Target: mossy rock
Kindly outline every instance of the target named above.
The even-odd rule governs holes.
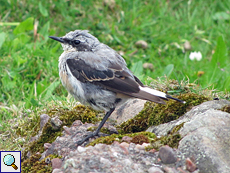
[[[118,126],[117,126],[119,133],[123,134],[128,133],[133,133],[137,132],[144,131],[149,127],[153,125],[157,125],[171,121],[177,119],[192,108],[192,107],[200,104],[206,101],[210,100],[210,99],[202,95],[200,95],[192,93],[185,93],[187,94],[182,94],[176,98],[186,101],[186,103],[184,104],[177,102],[173,100],[169,100],[166,105],[158,104],[151,102],[146,102],[143,110],[137,115],[134,118],[127,121]]]
[[[227,106],[222,107],[220,110],[224,112],[230,113],[230,105],[225,105]]]
[[[62,126],[58,130],[54,129],[53,128],[50,122],[50,119],[49,121],[43,128],[42,133],[38,140],[28,144],[22,154],[22,160],[26,159],[26,154],[29,150],[32,154],[39,152],[41,153],[44,152],[44,143],[51,143],[55,141],[55,140],[58,136],[62,136],[63,126],[71,126],[72,124],[75,120],[80,120],[84,123],[86,122],[90,123],[94,123],[101,120],[101,119],[96,117],[99,112],[92,109],[88,107],[82,105],[78,105],[76,106],[70,110],[62,108],[55,108],[51,110],[50,109],[47,113],[51,118],[57,116],[58,116],[61,121],[63,122]]]
[[[181,139],[182,138],[178,131],[183,127],[184,123],[180,123],[182,124],[176,126],[169,132],[168,133],[168,134],[159,138],[157,138],[153,141],[151,141],[151,146],[145,149],[148,150],[155,148],[153,149],[159,150],[160,147],[166,145],[167,145],[173,148],[177,148],[179,144],[179,142]]]
[[[138,144],[143,144],[144,142],[147,143],[155,140],[156,139],[156,135],[154,133],[148,132],[137,132],[139,133],[123,134],[113,134],[109,136],[101,137],[96,139],[87,145],[88,146],[93,146],[100,143],[106,144],[110,145],[111,144],[115,141],[122,142],[122,138],[125,136],[128,136],[133,138],[133,140],[131,142]]]

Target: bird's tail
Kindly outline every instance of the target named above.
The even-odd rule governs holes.
[[[164,100],[172,99],[182,103],[186,103],[185,101],[178,99],[166,94],[163,92],[147,87],[143,87],[139,86],[140,90],[138,93],[132,93],[133,96],[141,99],[147,100],[158,103],[163,104],[165,104],[165,101]]]

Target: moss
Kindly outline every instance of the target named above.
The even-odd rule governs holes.
[[[60,156],[54,155],[50,155],[43,159],[44,160],[39,161],[40,157],[41,159],[41,154],[36,154],[32,155],[29,159],[24,160],[21,165],[22,172],[27,173],[39,173],[48,172],[52,172],[52,168],[51,161],[50,163],[46,163],[46,160],[50,160],[50,162],[53,158],[61,158]]]
[[[142,145],[144,143],[149,143],[149,138],[146,136],[142,134],[139,134],[139,135],[132,137],[134,138],[130,141],[133,143]]]
[[[185,122],[182,123],[174,127],[171,131],[170,133],[169,131],[169,134],[173,134],[178,132],[183,126]]]
[[[38,140],[35,141],[28,144],[22,154],[22,160],[26,159],[26,155],[29,151],[33,154],[38,152],[42,153],[44,150],[44,143],[50,143],[54,142],[57,137],[62,135],[62,131],[63,131],[62,127],[65,126],[70,126],[76,120],[80,120],[84,123],[86,122],[90,123],[94,123],[98,121],[100,121],[101,120],[95,116],[99,113],[99,112],[92,109],[88,107],[82,105],[78,105],[71,110],[70,110],[62,108],[56,108],[48,111],[47,114],[51,117],[53,117],[58,116],[59,118],[63,123],[61,127],[61,128],[56,130],[52,128],[50,121],[43,127],[42,133]]]
[[[120,134],[113,134],[109,136],[101,137],[96,139],[87,145],[88,146],[93,146],[97,144],[102,143],[110,145],[111,144],[115,141],[122,142],[122,138],[125,136],[133,137],[136,140],[134,140],[136,144],[142,144],[143,142],[147,142],[147,140],[150,142],[155,140],[156,136],[154,133],[148,132],[137,132],[139,133],[123,134],[124,135]]]
[[[159,137],[161,138],[156,138],[155,140],[151,142],[151,146],[146,149],[149,150],[153,148],[157,150],[162,146],[167,145],[173,148],[177,148],[179,144],[180,139],[181,141],[181,136],[178,131],[183,127],[184,123],[180,123],[182,124],[176,126],[165,136]]]
[[[29,146],[29,151],[33,152],[32,153],[36,152],[40,151],[38,152],[43,152],[44,150],[44,143],[50,143],[54,142],[54,141],[57,137],[62,135],[62,133],[60,129],[59,130],[55,130],[53,129],[51,124],[50,121],[43,127],[43,131],[42,134],[39,139],[33,142],[32,145]]]
[[[22,136],[22,137],[29,136],[34,136],[38,133],[40,126],[40,118],[39,116],[35,114],[31,114],[29,117],[24,119],[24,118],[18,120],[18,125],[16,130],[16,134]]]
[[[111,135],[111,134],[108,128],[103,127],[100,129],[100,133],[101,132],[105,134]],[[88,131],[92,131],[92,132],[96,130],[98,127],[97,126],[93,126],[91,127],[90,127],[86,130]]]
[[[50,110],[47,112],[49,116],[54,117],[54,116],[58,116],[61,121],[62,121],[65,126],[70,126],[76,120],[80,120],[84,123],[86,122],[90,123],[94,123],[101,120],[96,117],[96,116],[99,112],[100,111],[96,111],[89,107],[87,107],[83,105],[77,105],[72,109],[70,110],[62,108],[58,109],[58,108]]]
[[[134,118],[127,121],[123,123],[119,126],[117,126],[119,133],[123,134],[128,133],[133,133],[143,131],[147,129],[149,127],[153,125],[157,125],[168,122],[174,120],[178,118],[188,111],[194,106],[198,105],[205,101],[209,100],[209,98],[205,97],[205,96],[192,93],[187,93],[176,97],[187,102],[184,104],[177,102],[173,100],[169,100],[166,105],[158,104],[151,102],[146,102],[143,110],[137,115]]]
[[[229,113],[230,113],[230,105],[227,105],[223,107],[219,110]]]

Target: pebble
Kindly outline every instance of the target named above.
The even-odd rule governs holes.
[[[42,129],[49,120],[50,118],[47,114],[44,114],[40,115],[40,132]]]
[[[185,162],[186,165],[186,169],[190,172],[194,172],[196,169],[196,164],[192,162],[190,158],[187,158]]]
[[[191,50],[192,48],[192,47],[189,41],[185,41],[184,46],[185,51]]]
[[[143,68],[153,70],[154,68],[153,64],[151,63],[144,63],[143,66]]]
[[[148,47],[148,43],[147,42],[143,40],[140,40],[135,43],[136,47],[140,48],[145,49]]]
[[[66,134],[71,135],[70,128],[66,127],[68,126],[63,126],[63,128],[66,133]]]
[[[60,117],[56,116],[52,118],[51,119],[51,124],[54,130],[57,130],[61,128],[61,125],[64,123],[58,118]]]
[[[159,151],[159,157],[163,163],[168,164],[175,163],[177,160],[176,154],[175,153],[171,147],[167,146],[164,146],[160,148]]]
[[[124,142],[130,143],[133,138],[128,136],[124,136],[124,138],[123,136],[121,141]]]
[[[44,143],[44,149],[46,150],[52,146],[52,144],[48,143]]]
[[[159,168],[154,166],[148,169],[148,173],[165,173]]]
[[[85,152],[86,150],[86,148],[84,147],[78,146],[77,150],[79,151],[77,152]]]
[[[62,164],[62,160],[58,158],[55,158],[51,160],[53,170],[54,169],[56,169],[57,167],[57,169],[61,168]]]

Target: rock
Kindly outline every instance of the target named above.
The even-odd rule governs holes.
[[[44,146],[45,151],[46,150],[52,146],[53,145],[49,143],[45,143]]]
[[[171,167],[164,167],[164,171],[167,173],[185,173],[187,172],[177,171],[175,168]]]
[[[36,141],[42,134],[42,130],[43,128],[46,124],[46,122],[47,124],[50,118],[47,114],[43,114],[41,115],[40,116],[40,128],[38,134],[35,136],[30,138],[30,142]]]
[[[153,70],[154,67],[152,63],[144,63],[143,66],[143,68]]]
[[[144,107],[144,105],[146,102],[145,100],[137,99],[130,99],[124,104],[116,108],[114,112],[111,114],[110,119],[116,120],[118,125],[132,118],[138,114]]]
[[[230,105],[230,102],[226,100],[214,100],[212,101],[208,101],[201,104],[192,108],[191,110],[181,117],[179,119],[157,126],[150,127],[147,131],[153,132],[160,136],[165,135],[170,131],[176,126],[184,123],[183,127],[179,131],[179,133],[182,137],[178,147],[179,151],[183,154],[185,158],[194,158],[194,162],[201,173],[202,172],[209,173],[213,172],[220,173],[226,173],[230,172],[230,125],[230,114],[219,110],[226,105]]]
[[[168,146],[161,147],[159,151],[154,150],[146,151],[145,148],[148,144],[144,143],[140,145],[132,143],[128,144],[128,140],[123,140],[124,142],[120,143],[116,141],[110,145],[100,144],[96,144],[95,146],[83,147],[90,142],[88,141],[78,148],[75,143],[89,132],[86,130],[90,127],[95,126],[95,124],[87,123],[84,124],[77,120],[73,123],[71,127],[64,127],[63,136],[59,137],[51,144],[45,144],[44,146],[46,150],[42,155],[42,159],[51,154],[57,154],[63,157],[63,161],[62,166],[58,169],[53,166],[53,172],[124,172],[131,172],[138,173],[147,172],[188,173],[188,171],[193,173],[204,172],[226,173],[230,172],[230,114],[219,110],[224,106],[230,105],[230,102],[225,100],[215,100],[206,102],[194,107],[188,112],[177,120],[161,125],[149,128],[150,131],[156,132],[156,134],[161,136],[166,134],[176,126],[183,124],[178,132],[182,138],[177,149],[173,149]],[[126,108],[129,109],[127,114],[136,109],[134,98],[122,108],[120,108],[120,116],[125,114]],[[112,130],[112,125],[110,122],[106,122],[105,126]],[[135,116],[131,114],[129,117]],[[103,135],[100,131],[99,135]]]
[[[205,102],[200,105],[194,107],[188,112],[187,113],[176,120],[166,123],[158,125],[159,126],[153,126],[149,127],[146,131],[148,131],[154,133],[158,136],[164,136],[176,126],[186,122],[188,122],[190,121],[192,117],[196,115],[204,112],[210,109],[220,109],[225,106],[230,104],[230,102],[226,100],[212,100],[214,101],[209,101]]]
[[[108,6],[110,9],[114,9],[114,8],[116,4],[115,0],[104,0],[103,2],[104,6]]]
[[[54,173],[62,173],[64,172],[59,169],[55,169],[51,172]]]
[[[159,157],[163,163],[168,164],[175,163],[177,160],[176,154],[171,147],[167,146],[164,146],[160,148],[159,151]]]
[[[123,138],[122,136],[122,142],[125,142],[130,143],[133,138],[128,136],[124,136]]]
[[[61,128],[61,125],[64,123],[58,118],[60,117],[56,116],[52,118],[51,119],[51,124],[54,130],[57,130]]]
[[[188,51],[192,49],[192,47],[189,41],[185,41],[184,46],[185,51]]]
[[[52,166],[53,169],[57,169],[61,168],[62,164],[62,160],[58,158],[55,158],[51,160]]]
[[[50,118],[47,114],[44,114],[40,115],[40,132],[42,129],[49,120]]]
[[[194,162],[193,164],[193,160],[192,162],[190,158],[187,158],[186,161],[185,165],[186,163],[186,169],[190,172],[194,172],[196,170],[196,166]]]
[[[148,169],[148,173],[163,173],[163,171],[159,168],[154,166]]]
[[[179,144],[179,149],[186,157],[190,157],[194,158],[197,166],[201,172],[210,173],[226,173],[230,172],[230,125],[229,127],[230,121],[230,114],[225,112],[220,111],[218,110],[210,109],[195,115],[194,115],[190,121],[184,124],[183,128],[179,131],[183,138],[182,139]]]
[[[136,47],[140,48],[145,49],[148,47],[148,43],[147,42],[143,40],[140,40],[135,43]]]

